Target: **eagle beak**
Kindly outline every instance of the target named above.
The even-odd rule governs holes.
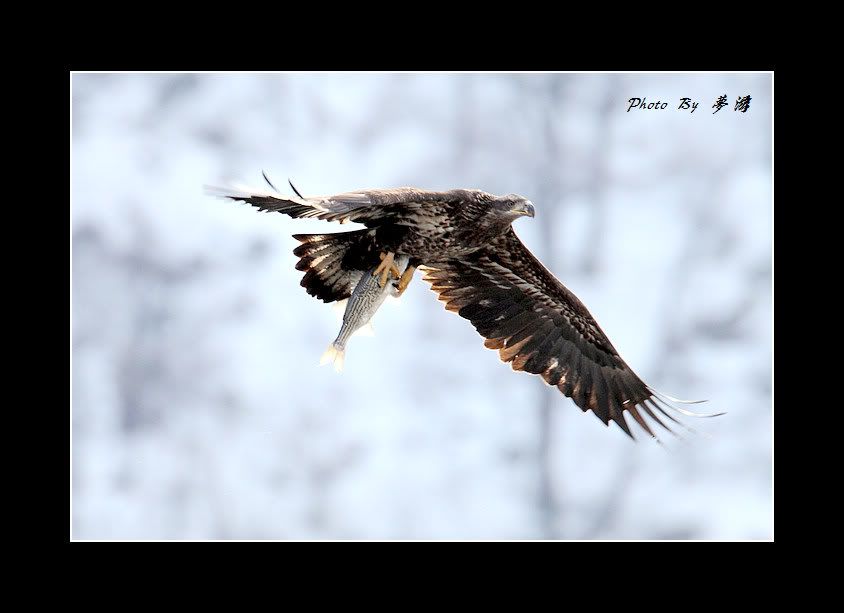
[[[533,204],[529,201],[521,203],[514,208],[512,212],[522,215],[528,216],[532,218],[535,217],[535,212]]]

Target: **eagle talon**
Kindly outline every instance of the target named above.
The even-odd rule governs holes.
[[[392,274],[394,278],[399,278],[401,274],[394,262],[394,253],[392,252],[380,253],[381,262],[373,272],[373,276],[381,275],[379,282],[380,287],[385,287],[389,276]]]
[[[405,271],[401,276],[397,288],[398,292],[395,297],[400,297],[404,292],[410,283],[413,277],[416,267],[414,266],[408,266]]]

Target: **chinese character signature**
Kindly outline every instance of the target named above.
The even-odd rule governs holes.
[[[627,100],[628,106],[626,112],[630,112],[634,108],[641,110],[651,110],[656,111],[668,109],[669,103],[659,100],[655,102],[649,102],[646,97],[632,97]],[[682,97],[676,110],[686,110],[693,114],[698,107],[699,103],[688,97]],[[742,113],[746,113],[750,107],[751,97],[749,94],[744,96],[740,96],[736,99],[734,110]],[[728,96],[725,94],[718,97],[712,107],[714,110],[712,114],[716,113],[728,105]]]

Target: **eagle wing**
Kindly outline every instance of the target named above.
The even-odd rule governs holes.
[[[447,309],[470,321],[479,333],[486,338],[485,347],[498,350],[502,361],[511,363],[513,369],[541,375],[545,381],[569,397],[585,412],[590,410],[607,425],[611,419],[633,438],[624,416],[626,410],[650,436],[656,437],[643,413],[671,432],[658,414],[678,424],[660,405],[661,400],[627,365],[581,301],[556,279],[526,247],[511,228],[487,248],[464,259],[447,261],[426,267],[425,277]]]
[[[283,213],[295,218],[312,218],[343,223],[351,221],[361,223],[369,227],[390,223],[400,224],[407,220],[416,220],[420,214],[435,217],[446,216],[449,207],[468,201],[476,201],[495,198],[480,190],[457,189],[441,192],[405,187],[392,189],[363,190],[330,196],[306,198],[252,190],[232,190],[209,188],[215,194],[232,200],[245,202],[263,211],[271,211]]]

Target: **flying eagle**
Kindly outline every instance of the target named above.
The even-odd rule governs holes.
[[[497,350],[502,361],[510,363],[513,369],[538,375],[571,399],[585,412],[591,410],[606,426],[611,420],[634,439],[624,414],[628,413],[651,437],[656,437],[645,415],[673,434],[663,418],[681,425],[666,409],[698,415],[673,406],[667,400],[687,403],[658,393],[643,382],[625,362],[585,306],[523,244],[510,225],[520,217],[535,217],[534,204],[520,195],[497,196],[475,189],[457,189],[441,192],[410,188],[364,190],[325,197],[302,197],[291,183],[295,196],[250,191],[218,193],[224,197],[252,205],[263,211],[281,212],[292,217],[364,224],[364,229],[341,233],[293,235],[301,244],[293,252],[300,258],[295,268],[306,272],[300,283],[310,294],[328,303],[348,298],[362,274],[374,268],[383,287],[392,274],[397,278],[399,295],[406,289],[418,266],[447,309],[470,321],[484,338],[486,348]],[[409,264],[401,276],[392,262],[397,255],[408,256]]]

